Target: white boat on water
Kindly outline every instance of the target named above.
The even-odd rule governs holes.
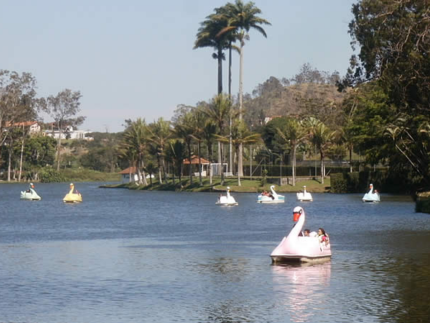
[[[279,195],[275,192],[274,188],[276,187],[273,185],[271,186],[270,187],[271,193],[265,193],[267,194],[260,193],[262,194],[258,195],[257,203],[274,204],[279,203],[283,203],[285,202],[285,198],[283,195]]]
[[[227,195],[220,195],[216,203],[218,205],[229,206],[233,206],[238,205],[238,204],[234,198],[234,197],[230,195],[230,187],[227,187],[226,194]]]
[[[29,184],[29,189],[25,191],[21,191],[20,199],[27,200],[41,200],[41,198],[36,192],[34,189],[34,184],[32,183]]]
[[[306,191],[306,186],[303,186],[303,191],[298,193],[297,194],[297,200],[300,201],[313,201],[312,194]]]
[[[272,262],[274,263],[291,262],[317,262],[323,260],[330,259],[332,254],[331,252],[330,239],[311,235],[309,237],[302,235],[302,231],[305,221],[305,210],[301,207],[296,207],[293,211],[293,219],[296,223],[291,230],[288,235],[283,238],[279,245],[275,248],[271,254]]]
[[[368,193],[366,193],[362,199],[363,202],[380,202],[380,195],[378,191],[374,190],[373,185],[374,184],[370,184],[370,189]]]

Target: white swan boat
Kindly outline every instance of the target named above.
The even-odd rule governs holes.
[[[300,201],[313,201],[312,194],[306,191],[306,186],[303,186],[303,192],[300,192],[296,194],[297,196],[297,200]]]
[[[34,189],[34,184],[32,183],[29,184],[29,189],[25,191],[21,191],[20,199],[27,200],[41,200],[41,198],[36,192]]]
[[[373,188],[373,184],[370,184],[370,189],[368,193],[366,193],[362,199],[363,202],[380,202],[380,196],[378,192]]]
[[[270,187],[271,193],[264,195],[262,194],[258,195],[257,203],[263,203],[272,204],[279,203],[283,203],[285,202],[285,198],[283,195],[279,195],[275,192],[274,188],[276,187],[273,185],[271,186]]]
[[[226,195],[220,195],[217,202],[216,203],[217,205],[232,206],[238,205],[238,204],[234,198],[234,197],[230,195],[230,187],[228,187],[227,186]]]
[[[324,260],[330,258],[332,254],[329,240],[321,241],[318,237],[308,236],[310,237],[301,236],[302,231],[305,221],[305,210],[301,207],[295,207],[293,211],[294,220],[298,221],[293,227],[290,232],[271,253],[272,263],[289,262],[315,262]]]

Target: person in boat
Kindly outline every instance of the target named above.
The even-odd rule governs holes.
[[[262,195],[264,196],[268,196],[268,192],[265,190],[263,190]]]
[[[329,242],[329,237],[328,235],[323,228],[319,228],[318,231],[318,238],[320,243],[325,243],[327,245]]]
[[[306,237],[310,237],[310,230],[309,229],[305,229],[304,232],[304,236]]]

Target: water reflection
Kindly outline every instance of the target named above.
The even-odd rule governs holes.
[[[318,311],[323,309],[328,300],[328,294],[327,289],[329,285],[331,272],[331,262],[329,260],[318,264],[280,265],[276,265],[272,266],[274,285],[274,291],[279,300],[290,314],[292,322],[308,322],[312,316],[318,315]]]

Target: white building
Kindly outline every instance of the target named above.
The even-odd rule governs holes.
[[[37,121],[26,121],[24,122],[20,122],[14,123],[13,122],[12,127],[17,128],[23,128],[27,130],[30,135],[40,133],[41,129],[41,127]],[[10,123],[6,123],[6,125],[9,129],[10,127]]]
[[[91,131],[79,130],[74,130],[72,126],[68,126],[65,130],[60,133],[60,131],[56,130],[45,130],[45,135],[51,137],[55,139],[59,139],[61,135],[61,139],[82,140],[92,141],[95,138],[91,137],[86,137],[86,134],[91,133]]]

